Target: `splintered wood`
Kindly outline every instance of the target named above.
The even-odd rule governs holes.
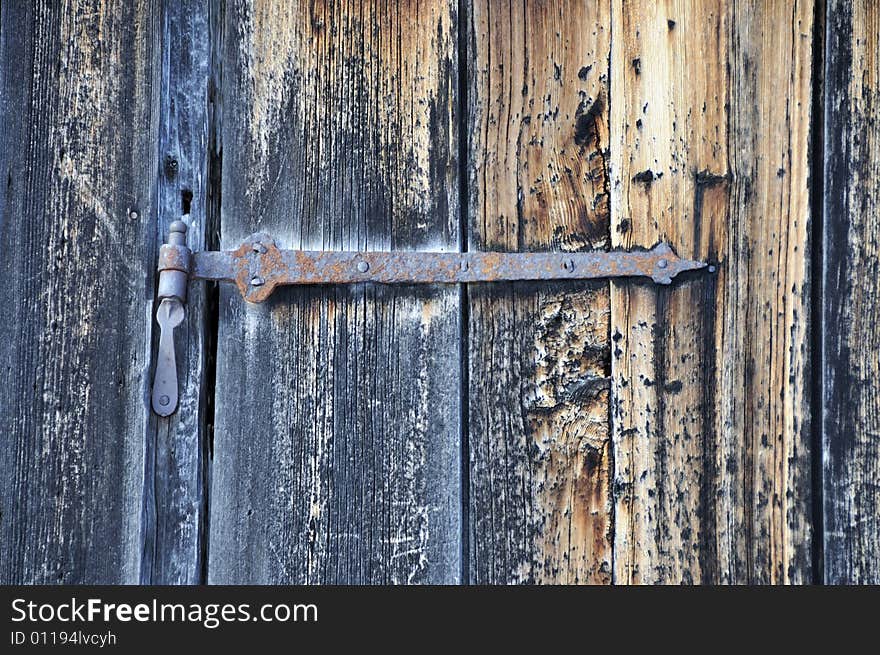
[[[469,518],[470,582],[486,584],[519,582],[600,583],[612,580],[611,452],[608,417],[609,381],[609,292],[607,282],[572,285],[473,286],[469,291],[468,396],[470,405],[467,437],[470,457]],[[609,78],[610,31],[607,26],[609,3],[501,3],[487,0],[470,3],[467,38],[470,79],[468,93],[469,246],[481,250],[580,250],[609,245]]]

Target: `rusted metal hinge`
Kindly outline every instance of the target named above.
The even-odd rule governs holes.
[[[681,272],[706,268],[706,263],[679,258],[668,244],[660,243],[649,250],[564,253],[440,252],[340,252],[280,250],[271,236],[257,233],[251,236],[237,250],[191,252],[186,245],[186,224],[177,220],[171,225],[168,242],[160,248],[157,322],[162,330],[152,396],[152,407],[158,415],[169,416],[177,407],[177,379],[172,330],[183,321],[187,287],[190,280],[234,281],[245,300],[256,303],[266,300],[277,286],[362,283],[406,284],[485,283],[489,282],[571,280],[625,277],[646,277],[659,284],[668,284]]]

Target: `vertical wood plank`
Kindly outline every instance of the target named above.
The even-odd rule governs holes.
[[[608,417],[609,381],[609,295],[607,282],[548,285],[471,285],[469,292],[469,423],[470,484],[469,517],[470,582],[607,583],[611,575],[611,459]],[[608,130],[609,3],[522,3],[476,0],[470,4],[468,25],[469,99],[469,233],[471,249],[515,251],[561,250],[570,252],[609,245]]]
[[[185,322],[175,331],[177,353],[180,405],[177,412],[166,418],[156,417],[148,454],[152,483],[146,485],[147,507],[152,508],[146,528],[148,545],[142,564],[142,582],[156,584],[197,584],[201,581],[206,524],[206,438],[205,395],[207,314],[205,284],[191,284],[188,293]],[[208,92],[211,61],[210,19],[208,0],[189,0],[163,4],[160,97],[158,204],[157,239],[166,240],[170,223],[181,218],[188,226],[188,246],[194,251],[206,249],[208,176],[209,106]]]
[[[812,3],[614,2],[612,16],[611,188],[612,240],[617,247],[650,246],[660,240],[670,241],[682,257],[720,261],[717,276],[697,272],[666,290],[631,282],[612,282],[612,409],[615,499],[614,579],[618,582],[801,582],[810,580],[810,435],[808,398],[809,226],[808,164],[811,85]]]
[[[451,583],[460,580],[459,294],[457,289],[360,286],[278,290],[266,305],[248,305],[229,287],[221,290],[214,453],[210,505],[209,581],[243,583]],[[457,98],[457,51],[455,2],[432,2],[229,2],[225,19],[222,95],[223,186],[221,246],[229,249],[257,230],[269,232],[286,248],[457,250],[459,237],[456,106]]]
[[[142,547],[142,505],[145,469],[144,442],[148,424],[149,341],[156,249],[154,216],[156,115],[154,78],[159,14],[151,2],[73,2],[4,3],[0,9],[0,173],[0,248],[6,255],[0,259],[0,306],[5,314],[0,329],[0,579],[5,583],[138,583]]]
[[[880,395],[877,388],[880,369],[880,308],[877,301],[877,280],[880,275],[880,243],[877,236],[880,217],[880,5],[866,0],[851,3],[832,0],[827,5],[824,232],[822,282],[823,324],[822,339],[823,403],[823,430],[824,554],[825,582],[836,584],[880,584],[880,438]]]

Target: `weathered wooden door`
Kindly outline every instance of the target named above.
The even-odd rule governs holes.
[[[474,0],[295,2],[189,0],[183,3],[113,2],[3,4],[0,16],[0,132],[2,305],[0,563],[3,582],[288,583],[738,583],[879,582],[877,228],[880,189],[880,12],[873,2],[525,2]],[[172,221],[184,217],[192,249],[231,249],[259,230],[290,250],[577,251],[672,244],[680,256],[714,264],[661,288],[647,281],[386,286],[374,284],[287,288],[260,305],[245,302],[231,286],[193,283],[177,346],[181,407],[167,420],[149,411],[157,248]]]

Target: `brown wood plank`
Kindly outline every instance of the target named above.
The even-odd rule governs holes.
[[[612,409],[615,494],[614,578],[616,582],[805,582],[811,578],[809,374],[808,366],[809,276],[809,221],[808,166],[811,84],[813,3],[635,2],[612,2],[611,196],[613,245],[650,246],[661,239],[673,243],[681,257],[721,261],[717,275],[698,273],[666,290],[631,282],[611,283]]]
[[[221,291],[215,431],[210,506],[209,581],[217,583],[452,583],[460,578],[461,490],[460,459],[459,292],[456,288],[356,286],[277,290],[266,305],[248,305],[227,285]],[[273,233],[282,247],[309,249],[458,249],[457,25],[454,2],[438,2],[242,3],[227,5],[223,34],[221,247],[232,248],[257,229]]]
[[[149,342],[156,251],[155,188],[157,120],[155,75],[160,13],[151,2],[104,1],[67,4],[51,2],[3,3],[0,13],[0,178],[3,186],[0,195],[0,306],[5,314],[0,329],[0,580],[5,583],[138,583],[141,569],[145,439],[148,430]]]
[[[472,583],[602,583],[611,581],[611,460],[608,418],[609,370],[609,294],[606,282],[540,285],[472,285],[469,290],[468,353],[469,387],[469,570]],[[472,250],[536,251],[547,250],[577,251],[609,245],[608,154],[608,76],[610,42],[608,2],[519,3],[476,0],[469,5],[467,27],[469,74],[469,245]]]
[[[822,333],[823,421],[824,560],[825,582],[837,584],[876,584],[880,583],[880,436],[880,355],[880,307],[877,296],[877,281],[880,276],[880,243],[877,236],[880,217],[880,5],[867,0],[850,3],[833,0],[827,6],[827,48],[825,90],[825,178],[823,259],[821,300],[824,320]]]

